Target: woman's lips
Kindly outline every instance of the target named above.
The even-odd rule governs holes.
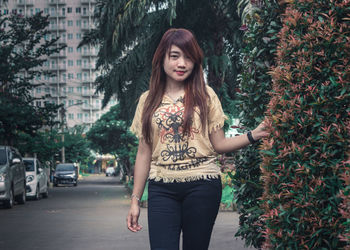
[[[185,74],[185,71],[175,71],[177,75],[180,75],[181,76]]]

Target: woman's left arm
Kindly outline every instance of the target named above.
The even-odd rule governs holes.
[[[209,138],[214,149],[217,153],[226,153],[241,149],[242,148],[250,144],[251,144],[247,134],[245,134],[233,137],[226,138],[223,129],[219,129],[210,133]],[[265,126],[263,121],[258,127],[251,131],[251,135],[253,140],[260,140],[260,139],[268,136],[270,134],[265,130]]]

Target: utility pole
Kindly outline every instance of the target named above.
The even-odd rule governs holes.
[[[61,160],[62,163],[65,163],[65,155],[64,138],[64,129],[65,113],[66,111],[64,107],[62,106],[60,110],[61,122],[61,134],[62,132],[61,137],[62,144],[61,155],[62,159]]]

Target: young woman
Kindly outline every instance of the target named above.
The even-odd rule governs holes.
[[[131,130],[139,139],[139,143],[134,172],[134,187],[131,199],[131,205],[127,218],[127,228],[133,232],[141,230],[138,220],[140,214],[139,201],[144,189],[146,180],[149,179],[148,194],[148,215],[149,233],[151,249],[158,250],[178,250],[180,233],[183,232],[183,250],[204,250],[208,249],[210,238],[221,200],[221,191],[220,169],[215,162],[217,154],[237,150],[267,135],[262,124],[247,134],[226,139],[222,128],[226,117],[223,112],[220,101],[213,90],[205,84],[202,67],[203,53],[192,33],[184,29],[170,29],[163,36],[154,55],[149,90],[141,95],[132,125]]]

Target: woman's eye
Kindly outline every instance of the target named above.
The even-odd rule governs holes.
[[[175,59],[179,57],[176,55],[171,55],[170,58],[171,58]]]

